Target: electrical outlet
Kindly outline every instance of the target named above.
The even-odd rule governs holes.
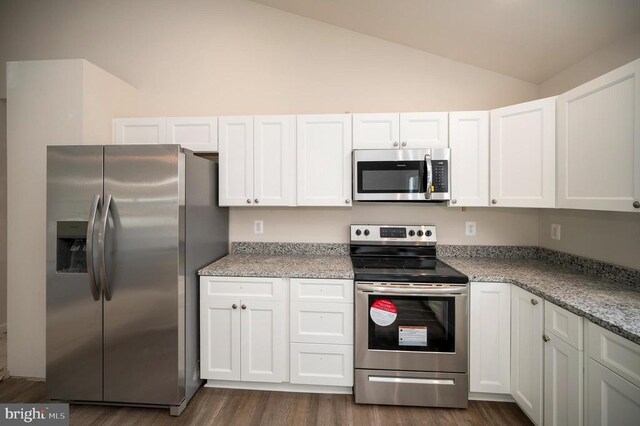
[[[552,224],[551,227],[551,238],[554,240],[561,240],[561,225],[559,224]]]
[[[255,220],[254,223],[254,234],[263,234],[264,232],[264,225],[263,220]]]
[[[465,230],[466,236],[475,236],[476,234],[476,222],[466,222]]]

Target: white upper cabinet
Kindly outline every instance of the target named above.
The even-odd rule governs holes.
[[[253,116],[238,116],[236,117],[219,117],[219,157],[220,161],[219,172],[220,198],[218,203],[222,206],[244,206],[253,204]]]
[[[451,151],[451,200],[449,205],[457,207],[478,206],[489,206],[489,113],[485,111],[473,111],[471,112],[450,112],[449,117],[449,143]]]
[[[185,148],[189,149],[196,152],[218,152],[217,125],[217,119],[214,117],[177,117],[166,119],[167,144],[178,144]]]
[[[302,206],[334,206],[351,207],[351,171],[352,167],[351,154],[352,149],[351,116],[346,114],[334,115],[297,115],[297,205]]]
[[[113,140],[114,144],[178,144],[195,152],[218,152],[217,127],[217,117],[205,117],[175,117],[121,118],[113,120],[114,125]]]
[[[555,206],[555,97],[543,99],[510,106],[491,111],[490,152],[491,170],[490,174],[491,204],[498,207],[528,207],[551,208]]]
[[[437,148],[448,148],[448,115],[445,111],[437,113],[387,113],[353,114],[353,149],[390,149]]]
[[[113,120],[114,132],[113,131],[114,144],[162,144],[167,143],[166,132],[166,120],[163,118],[120,118]]]
[[[253,197],[255,205],[276,206],[296,206],[295,181],[296,166],[295,151],[295,116],[255,116],[254,121],[254,153],[253,157],[254,165],[254,186]]]
[[[640,212],[640,63],[639,59],[565,93],[558,97],[558,206],[562,208]]]
[[[373,113],[369,114],[353,114],[353,149],[391,149],[400,147],[400,134],[399,113]]]

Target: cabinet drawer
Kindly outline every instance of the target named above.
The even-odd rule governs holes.
[[[353,305],[347,304],[314,303],[308,302],[291,302],[291,309],[290,338],[291,342],[308,343],[353,344]]]
[[[583,337],[584,333],[583,326],[583,318],[549,302],[545,302],[545,330],[553,334],[562,340],[579,350],[583,350]]]
[[[291,278],[291,301],[320,302],[336,302],[353,303],[354,286],[352,280],[326,279],[295,279]]]
[[[588,324],[587,349],[589,357],[593,359],[628,380],[636,386],[640,387],[640,346],[609,331],[590,322]]]
[[[283,296],[283,286],[282,279],[278,278],[230,277],[200,277],[200,299],[225,297],[238,298],[267,299],[265,300],[280,300]]]
[[[290,360],[291,364],[290,377],[290,383],[297,384],[329,385],[340,386],[353,386],[353,376],[354,372],[353,363],[353,345],[325,345],[292,343],[290,349]]]

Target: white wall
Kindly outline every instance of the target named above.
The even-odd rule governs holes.
[[[7,210],[7,156],[6,137],[7,133],[6,120],[6,116],[7,108],[6,99],[0,99],[0,331],[6,329],[7,315],[7,234],[7,224],[6,220]],[[4,355],[0,353],[0,358]],[[0,369],[5,366],[0,365]]]

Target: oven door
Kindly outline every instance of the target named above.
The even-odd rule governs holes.
[[[425,160],[425,156],[430,155],[430,150],[354,150],[354,200],[359,201],[424,201],[429,198],[431,165]]]
[[[355,369],[376,369],[410,371],[467,372],[467,285],[440,285],[393,283],[388,284],[356,282],[355,318],[356,328]]]

